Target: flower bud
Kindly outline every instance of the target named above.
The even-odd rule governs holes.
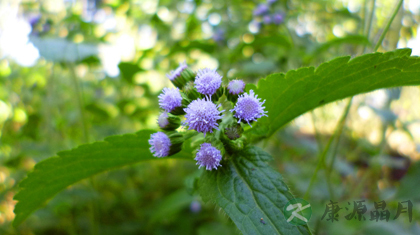
[[[241,137],[244,130],[243,129],[240,124],[236,123],[234,123],[225,128],[224,133],[230,140],[234,140],[239,138]]]
[[[171,114],[166,112],[162,112],[159,116],[158,118],[158,122],[157,122],[159,126],[162,130],[174,130],[178,128],[180,126],[181,122],[180,118]]]
[[[159,157],[159,158],[173,155],[181,151],[183,142],[184,140],[183,135],[175,131],[171,131],[169,132],[165,132],[167,133],[161,132],[153,133],[150,138],[149,141],[150,146],[151,144],[150,150],[153,154],[155,157]]]
[[[236,103],[237,100],[239,95],[243,93],[245,89],[245,82],[244,82],[241,80],[233,80],[229,82],[226,93],[227,95],[227,99],[232,102]]]
[[[189,69],[186,63],[184,62],[182,63],[180,63],[179,67],[176,69],[171,71],[169,75],[168,73],[167,76],[171,81],[174,85],[180,89],[182,89],[188,81],[193,81],[195,77],[195,73]]]

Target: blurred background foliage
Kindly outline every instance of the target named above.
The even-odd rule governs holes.
[[[11,228],[17,183],[40,161],[53,155],[58,151],[69,149],[81,144],[98,140],[110,135],[128,133],[147,128],[155,128],[158,113],[157,95],[164,86],[171,86],[165,74],[185,60],[194,69],[206,67],[218,68],[225,80],[239,78],[254,83],[269,74],[307,66],[316,66],[335,57],[371,52],[397,3],[393,0],[273,0],[266,15],[255,14],[263,1],[218,0],[214,1],[164,0],[1,0],[0,5],[0,234],[239,234],[238,230],[226,215],[212,204],[203,204],[193,189],[197,173],[195,163],[171,160],[140,164],[99,175],[75,185],[60,193],[18,228]],[[354,98],[340,139],[333,142],[328,158],[336,156],[332,171],[320,173],[308,199],[315,210],[309,226],[318,234],[420,234],[419,160],[420,138],[420,91],[418,87],[405,87],[401,89],[381,90]],[[298,118],[261,145],[272,153],[275,159],[272,166],[280,171],[297,197],[304,197],[320,153],[326,145],[345,109],[346,101],[325,105]],[[405,216],[384,223],[369,221],[346,221],[342,210],[340,222],[333,224],[320,219],[330,198],[347,207],[347,202],[365,199],[370,211],[374,201],[386,200],[391,214],[395,214],[398,202],[408,198],[414,203],[412,223]],[[420,1],[406,0],[393,23],[379,51],[386,51],[404,47],[412,47],[414,55],[420,55],[420,38],[418,34],[420,18]],[[328,191],[328,183],[333,189],[333,196]]]

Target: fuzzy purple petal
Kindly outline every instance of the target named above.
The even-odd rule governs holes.
[[[217,169],[220,165],[221,167],[220,162],[222,158],[221,151],[214,147],[209,143],[204,143],[202,144],[201,144],[200,148],[196,155],[195,160],[197,161],[197,165],[199,165],[199,168],[204,167],[208,170]]]
[[[156,158],[157,157],[164,157],[168,156],[170,150],[171,144],[171,142],[169,138],[165,133],[161,132],[159,132],[152,134],[151,137],[148,142],[151,145],[150,150]]]
[[[204,95],[208,95],[210,96],[216,93],[216,91],[220,88],[222,81],[222,76],[217,73],[215,69],[204,68],[206,69],[199,70],[195,79],[194,83],[196,88],[198,92]]]
[[[159,100],[159,104],[161,108],[168,112],[170,112],[174,110],[176,108],[181,106],[182,104],[182,97],[178,88],[172,88],[174,89],[167,88],[163,88],[163,89],[162,93],[158,96]]]
[[[257,94],[256,96],[253,90],[249,90],[249,94],[245,93],[239,96],[238,100],[234,108],[235,109],[230,110],[231,112],[235,112],[234,117],[238,118],[239,122],[244,121],[250,124],[250,122],[255,121],[263,116],[266,116],[267,111],[263,111],[265,107],[263,105],[265,101],[261,102],[260,103],[260,99]]]
[[[216,106],[211,100],[205,99],[198,99],[191,102],[184,110],[186,112],[184,126],[188,126],[188,129],[191,130],[193,129],[199,132],[203,132],[205,136],[207,132],[213,133],[213,129],[218,129],[218,125],[217,121],[224,116],[220,114],[224,111],[219,111],[220,104]]]
[[[244,92],[245,86],[245,82],[244,82],[241,80],[233,80],[229,82],[228,87],[227,87],[230,94],[237,95]]]

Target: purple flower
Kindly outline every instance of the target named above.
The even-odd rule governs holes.
[[[220,162],[222,158],[221,151],[214,147],[209,143],[204,143],[202,144],[201,144],[200,148],[196,155],[195,159],[198,163],[195,165],[199,165],[199,168],[204,167],[208,170],[217,169],[218,166],[221,166]]]
[[[276,2],[278,0],[267,0],[267,4],[271,5],[272,4]]]
[[[204,68],[206,69],[199,70],[195,79],[194,83],[196,88],[198,92],[204,95],[208,95],[210,96],[214,94],[218,90],[221,85],[222,80],[222,76],[217,73],[215,69]]]
[[[282,13],[277,13],[273,15],[273,23],[277,25],[281,24],[282,22],[283,24],[284,18],[284,14]]]
[[[215,104],[208,99],[198,99],[191,102],[184,110],[186,112],[184,126],[188,125],[188,130],[194,129],[199,132],[203,132],[205,136],[207,132],[212,133],[214,128],[218,129],[218,125],[217,121],[222,119],[223,115],[220,114],[224,111],[219,111],[220,104],[216,106]]]
[[[178,68],[177,68],[174,70],[170,71],[170,74],[166,74],[167,77],[172,81],[176,79],[177,77],[181,76],[181,73],[188,67],[186,63],[187,62],[183,62],[179,64]]]
[[[164,128],[168,126],[169,125],[168,114],[167,112],[163,112],[159,115],[158,119],[157,124],[158,122],[159,127],[163,129]]]
[[[197,201],[195,200],[191,202],[190,207],[191,212],[196,213],[200,212],[201,210],[201,204]]]
[[[255,121],[259,118],[263,116],[266,116],[267,111],[263,111],[265,107],[261,106],[264,104],[265,100],[262,102],[259,101],[262,99],[259,99],[257,94],[256,96],[253,90],[250,90],[249,94],[245,93],[239,96],[238,100],[234,108],[235,109],[230,110],[231,112],[235,111],[234,117],[238,118],[239,119],[238,123],[242,121],[246,122],[251,126],[250,122]]]
[[[270,15],[265,15],[263,18],[263,22],[266,24],[270,24],[272,20]]]
[[[159,99],[159,103],[160,107],[168,112],[169,112],[173,111],[176,108],[181,106],[182,104],[182,97],[178,88],[172,88],[174,89],[167,88],[163,88],[163,92],[158,96]]]
[[[242,80],[233,80],[229,82],[228,87],[227,87],[230,94],[237,95],[244,92],[245,84]]]
[[[172,146],[170,139],[165,133],[162,132],[152,133],[151,137],[148,142],[151,145],[150,150],[156,158],[157,157],[165,157],[169,155],[171,144]]]
[[[257,16],[263,15],[269,12],[269,6],[265,4],[260,4],[254,9],[253,13],[256,17]]]
[[[218,29],[214,32],[213,37],[212,37],[214,41],[219,42],[221,42],[225,40],[225,32],[224,30],[219,28],[220,29]]]

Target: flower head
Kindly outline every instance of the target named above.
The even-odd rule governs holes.
[[[174,70],[173,70],[168,74],[165,75],[172,81],[176,79],[177,77],[181,76],[181,73],[188,67],[186,63],[187,62],[184,62],[180,63],[178,67]]]
[[[218,29],[214,32],[213,37],[212,37],[214,41],[219,42],[221,42],[225,40],[225,32],[224,30],[219,28],[220,29]]]
[[[160,128],[164,128],[169,125],[168,114],[167,112],[162,112],[158,117],[157,123]]]
[[[269,12],[269,6],[265,4],[260,4],[254,9],[253,14],[256,16],[260,16],[265,14]]]
[[[165,111],[158,116],[158,118],[157,123],[160,129],[167,130],[174,130],[178,128],[180,126],[181,122],[180,118]]]
[[[265,107],[263,105],[265,101],[261,102],[260,103],[260,99],[257,94],[256,96],[253,90],[250,90],[249,94],[245,93],[243,95],[239,95],[239,97],[234,109],[230,110],[231,112],[235,111],[234,117],[238,118],[240,123],[240,121],[244,121],[248,123],[250,126],[250,122],[255,121],[259,118],[263,116],[266,116],[267,111],[263,111]]]
[[[276,2],[278,0],[267,0],[267,4],[272,4]]]
[[[216,93],[216,92],[219,88],[221,85],[222,80],[222,76],[217,73],[214,69],[204,68],[206,69],[199,70],[198,72],[194,83],[197,90],[199,92],[204,95],[208,95],[210,96]]]
[[[277,25],[281,24],[282,22],[283,24],[284,18],[284,14],[282,13],[277,13],[273,15],[273,23]]]
[[[233,80],[229,82],[228,86],[228,90],[230,94],[237,95],[244,92],[245,84],[242,80]]]
[[[264,17],[263,15],[263,20],[264,24],[270,24],[272,20],[270,15],[265,15]]]
[[[222,158],[221,151],[214,147],[209,143],[204,143],[202,144],[201,144],[200,148],[196,155],[195,160],[197,161],[197,165],[199,165],[199,168],[204,167],[208,170],[217,169],[218,166],[221,166],[220,162]]]
[[[152,133],[151,137],[148,142],[151,145],[150,150],[156,158],[157,157],[165,157],[169,155],[171,144],[172,146],[170,139],[165,133],[162,132]]]
[[[172,88],[174,89],[167,88],[163,88],[163,92],[158,96],[159,99],[159,103],[160,107],[168,112],[169,112],[173,111],[176,108],[181,106],[182,104],[182,97],[178,88]]]
[[[208,99],[198,99],[191,102],[184,110],[186,112],[184,125],[189,125],[189,130],[193,129],[199,132],[203,132],[204,135],[208,132],[212,133],[214,128],[218,129],[218,125],[217,121],[221,119],[223,116],[219,110],[220,104],[216,106],[215,104]]]

